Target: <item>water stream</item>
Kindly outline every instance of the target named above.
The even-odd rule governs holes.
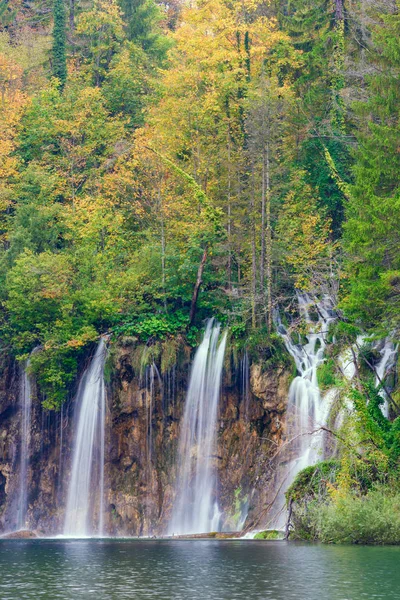
[[[283,528],[286,519],[285,506],[285,493],[297,474],[303,469],[323,459],[324,443],[324,432],[318,428],[327,424],[331,408],[336,396],[336,389],[329,390],[325,395],[321,395],[317,378],[317,370],[324,360],[324,354],[329,326],[335,319],[332,300],[327,296],[320,301],[315,301],[306,294],[298,294],[299,312],[307,326],[306,343],[294,343],[290,334],[277,316],[277,329],[283,340],[288,351],[294,360],[299,374],[292,382],[289,391],[285,439],[288,444],[287,455],[290,459],[284,462],[283,471],[279,477],[278,492],[271,511],[272,516],[271,525],[275,528],[279,529]],[[318,316],[317,320],[313,320],[310,315],[311,307],[315,310]]]
[[[194,357],[182,424],[178,452],[178,469],[177,494],[168,533],[178,534],[203,533],[220,529],[221,516],[216,497],[216,478],[214,466],[214,458],[216,442],[218,411],[222,371],[226,342],[226,332],[220,337],[220,325],[211,320],[207,324],[203,339]]]
[[[384,381],[386,376],[395,363],[397,356],[397,348],[389,338],[387,338],[380,353],[381,359],[376,367],[376,373],[375,384],[378,388]],[[389,416],[389,403],[385,389],[381,388],[379,394],[384,400],[382,407],[382,412],[387,419]]]
[[[31,432],[31,421],[32,395],[30,378],[28,373],[29,361],[27,361],[21,371],[20,384],[21,425],[20,460],[20,475],[19,498],[16,523],[16,529],[20,530],[28,527],[27,520],[28,498],[28,476]]]
[[[242,405],[242,409],[244,416],[245,420],[249,420],[250,394],[250,365],[248,352],[249,351],[245,350],[243,357],[240,362],[240,381],[241,385]]]
[[[103,372],[106,355],[106,345],[102,338],[94,356],[88,368],[83,375],[78,390],[76,401],[76,433],[72,461],[72,466],[65,517],[64,534],[70,537],[83,537],[96,534],[100,536],[103,534],[104,468],[105,433],[105,392]]]

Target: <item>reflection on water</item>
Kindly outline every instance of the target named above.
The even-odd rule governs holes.
[[[254,599],[289,600],[319,600],[400,599],[400,547],[337,547],[276,542],[197,540],[142,540],[138,541],[92,540],[2,540],[0,544],[0,600],[44,599],[49,600],[107,600],[111,599],[214,600]]]

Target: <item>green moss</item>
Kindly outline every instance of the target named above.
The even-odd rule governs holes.
[[[106,360],[104,366],[104,379],[107,384],[111,382],[114,371],[115,365],[115,350],[113,346],[108,352]]]
[[[248,494],[243,495],[242,489],[240,486],[234,490],[234,506],[233,504],[234,509],[233,522],[236,526],[242,516],[243,508],[248,501]],[[239,441],[239,436],[236,440]],[[234,439],[234,444],[236,441]]]
[[[306,468],[299,472],[294,481],[287,491],[286,496],[287,501],[291,500],[296,502],[303,500],[306,496],[308,498],[321,495],[321,493],[325,493],[327,483],[333,483],[335,480],[340,467],[340,462],[337,460],[329,460],[320,462],[315,465]]]
[[[262,531],[257,533],[254,537],[254,539],[259,540],[282,540],[284,536],[283,535],[281,531],[275,530],[265,530],[267,531]]]
[[[161,373],[165,373],[173,367],[177,362],[177,358],[179,346],[179,342],[176,338],[168,339],[161,343],[161,352],[160,350],[161,357]]]
[[[318,366],[317,372],[317,376],[319,387],[324,390],[331,388],[340,386],[342,382],[341,378],[338,375],[335,362],[333,358],[326,358],[322,364]]]

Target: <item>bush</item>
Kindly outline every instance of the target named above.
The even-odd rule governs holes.
[[[316,538],[325,543],[389,544],[400,544],[400,493],[391,491],[387,486],[380,486],[363,496],[349,493],[335,502],[324,504],[312,510],[310,517],[310,523],[314,525]]]

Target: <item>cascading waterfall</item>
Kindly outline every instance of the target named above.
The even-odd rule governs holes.
[[[76,403],[76,437],[73,452],[72,466],[65,517],[64,535],[71,537],[84,537],[95,534],[101,536],[103,531],[104,473],[105,428],[105,401],[104,368],[106,356],[106,344],[102,338],[94,356],[88,368],[83,375],[79,385]]]
[[[21,422],[20,466],[20,483],[18,509],[17,513],[16,526],[17,530],[25,529],[27,525],[26,521],[28,505],[28,476],[29,464],[31,417],[32,400],[31,393],[31,384],[28,372],[29,364],[28,360],[21,371],[20,386]]]
[[[246,349],[243,357],[241,360],[241,385],[242,399],[243,411],[245,419],[248,420],[249,416],[250,394],[250,367],[248,351]]]
[[[181,534],[204,533],[219,529],[221,516],[216,499],[216,478],[213,460],[216,444],[218,409],[223,364],[226,342],[226,332],[222,336],[220,343],[220,325],[211,320],[207,324],[204,336],[194,358],[181,429],[179,444],[177,494],[169,530],[170,534]]]
[[[149,537],[152,533],[151,524],[151,512],[150,507],[153,488],[153,453],[154,449],[153,434],[153,420],[155,404],[155,384],[157,380],[162,395],[163,384],[160,374],[154,361],[151,365],[146,367],[145,377],[146,397],[146,481],[147,491],[146,508],[147,534]]]
[[[321,396],[317,379],[317,368],[324,362],[324,352],[326,345],[326,337],[330,323],[336,320],[331,299],[327,296],[318,303],[306,294],[298,294],[299,312],[309,328],[309,332],[306,336],[307,342],[303,345],[295,343],[277,316],[277,329],[283,340],[288,351],[294,359],[299,374],[292,382],[289,391],[287,413],[286,440],[293,440],[289,445],[290,458],[288,463],[285,467],[285,473],[280,478],[279,490],[271,511],[273,526],[278,529],[284,526],[286,516],[283,509],[285,505],[285,493],[297,474],[303,469],[314,464],[323,458],[324,442],[324,432],[317,429],[327,424],[331,408],[336,396],[336,389],[329,390],[325,395]],[[315,307],[318,317],[317,323],[311,319],[309,310],[311,306]]]
[[[381,359],[376,367],[376,374],[375,383],[376,387],[381,386],[381,382],[384,382],[386,376],[395,363],[397,355],[397,348],[389,338],[387,338],[381,351]],[[387,419],[389,416],[389,404],[386,392],[382,387],[379,392],[379,394],[384,400],[382,407],[381,405],[382,412]]]

